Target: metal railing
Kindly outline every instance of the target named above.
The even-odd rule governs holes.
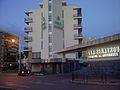
[[[82,24],[74,24],[74,28],[82,27]]]
[[[77,17],[78,18],[79,17],[80,19],[81,15],[79,14],[74,14],[73,17]]]
[[[25,37],[24,36],[24,41],[29,42],[30,42],[32,41],[32,37],[27,37],[29,36]]]
[[[82,39],[83,37],[83,35],[81,34],[75,34],[74,37],[74,39]]]
[[[32,51],[32,47],[24,47],[24,51]]]
[[[34,20],[30,17],[26,18],[25,17],[25,22],[28,23],[32,22]]]
[[[57,59],[53,59],[47,60],[49,59],[42,59],[38,58],[40,59],[33,59],[29,61],[32,63],[49,63],[58,62],[62,62],[62,59],[61,58]]]
[[[32,27],[26,27],[24,28],[25,32],[32,32]]]

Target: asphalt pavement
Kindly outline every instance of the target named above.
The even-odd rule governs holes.
[[[65,89],[72,90],[120,90],[120,85],[108,85],[104,84],[106,85],[94,84],[85,84],[77,83],[76,85],[76,82],[71,82],[71,74],[67,74],[51,75],[36,75],[21,77],[22,76],[17,76],[17,74],[16,73],[13,73],[9,74],[0,74],[0,90],[67,90]]]

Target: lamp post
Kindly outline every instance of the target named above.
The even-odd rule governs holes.
[[[19,73],[21,70],[21,44],[20,37],[18,38],[19,42],[18,40],[19,49],[19,53],[18,51],[19,55],[19,59],[18,57],[19,63],[18,61],[19,65]],[[14,43],[17,41],[15,39],[11,39],[11,42]]]
[[[20,36],[19,39],[19,74],[21,71],[21,45]]]

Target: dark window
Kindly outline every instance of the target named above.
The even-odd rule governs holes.
[[[64,2],[63,1],[62,6],[67,6],[67,4],[68,3]]]
[[[64,11],[62,9],[62,18],[64,18]]]
[[[41,53],[39,52],[32,52],[32,58],[41,58]]]
[[[53,46],[49,45],[49,52],[52,52],[52,47]]]
[[[52,43],[52,36],[53,35],[49,34],[49,43]]]
[[[48,10],[51,11],[52,10],[51,3],[49,3],[48,6]]]
[[[48,27],[49,28],[49,32],[51,32],[52,31],[52,27],[50,23]]]
[[[51,21],[52,21],[52,17],[50,12],[49,15],[48,20]]]
[[[41,41],[41,49],[43,49],[43,41]]]

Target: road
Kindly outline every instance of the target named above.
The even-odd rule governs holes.
[[[37,76],[33,75],[28,77],[22,77],[15,75],[8,75],[10,74],[6,75],[8,74],[4,75],[5,74],[1,75],[0,76],[0,87],[3,88],[7,87],[8,88],[12,88],[18,90],[120,90],[120,86],[116,86],[104,85],[85,85],[75,84],[70,82],[71,78],[70,75],[53,75]],[[2,90],[1,88],[0,90]]]

